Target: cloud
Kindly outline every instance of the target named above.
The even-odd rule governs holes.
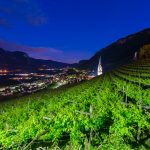
[[[63,53],[63,51],[55,48],[45,47],[35,47],[29,46],[18,44],[19,43],[7,41],[0,39],[0,48],[3,48],[4,50],[13,51],[20,51],[28,53],[30,56],[38,58],[44,58],[45,55],[47,59],[55,59],[58,55],[62,55]]]
[[[33,25],[40,25],[48,23],[47,22],[47,20],[44,16],[40,15],[39,16],[29,15],[30,16],[26,16],[26,18],[28,22],[29,23]]]
[[[52,60],[68,63],[74,63],[79,61],[80,59],[85,57],[85,53],[83,51],[79,52],[78,53],[74,51],[73,53],[73,51],[69,52],[65,52],[62,50],[56,48],[48,47],[35,47],[26,45],[22,45],[12,41],[9,41],[0,39],[0,48],[3,48],[4,50],[13,51],[20,51],[25,52],[31,57],[35,58],[48,60]]]
[[[5,14],[10,15],[12,13],[12,9],[8,7],[4,6],[2,7],[0,7],[0,12]]]
[[[14,26],[9,22],[10,21],[5,18],[0,18],[0,26],[7,27],[5,28],[10,28],[10,29]]]
[[[4,26],[8,24],[7,20],[3,18],[0,18],[0,25],[4,25]]]
[[[4,18],[8,22],[12,23],[11,20],[18,20],[23,21],[29,24],[36,26],[43,25],[47,23],[48,19],[48,18],[40,6],[37,1],[31,0],[0,0],[0,13],[2,13]]]
[[[25,3],[23,2],[27,3],[32,0],[13,0],[16,2],[20,2],[23,3],[21,2]]]

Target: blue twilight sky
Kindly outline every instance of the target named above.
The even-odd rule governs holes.
[[[15,51],[15,50],[27,52],[31,56],[36,58],[49,59],[70,63],[77,62],[82,59],[87,59],[94,55],[97,51],[120,38],[132,33],[142,30],[146,28],[150,27],[150,0],[0,0],[0,47],[4,48],[7,50]]]

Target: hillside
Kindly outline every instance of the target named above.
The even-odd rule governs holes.
[[[56,62],[58,61],[47,60],[37,59],[29,57],[28,54],[25,53],[20,51],[14,51],[14,52],[3,50],[5,49],[0,49],[0,67],[2,68],[6,68],[14,70],[15,69],[21,69],[27,71],[36,70],[37,68],[44,67],[57,68],[61,68],[69,66],[73,66],[71,65],[66,63]]]
[[[31,71],[35,70],[40,67],[51,68],[63,68],[68,66],[71,67],[76,67],[82,69],[94,70],[96,71],[100,56],[101,56],[102,61],[103,71],[106,72],[114,69],[122,65],[127,64],[131,61],[132,61],[134,56],[135,52],[139,52],[142,47],[146,45],[150,44],[150,28],[144,30],[134,34],[128,36],[123,38],[100,50],[92,57],[88,60],[82,60],[78,62],[80,63],[74,64],[70,64],[49,60],[45,60],[32,58],[27,55],[26,53],[18,51],[13,52],[4,50],[0,48],[0,61],[1,59],[0,67],[2,68],[17,69],[21,69],[27,71]]]
[[[73,149],[90,149],[95,150],[99,149],[106,150],[110,149],[117,150],[144,149],[142,150],[150,149],[150,59],[145,60],[143,59],[123,66],[120,68],[107,73],[103,75],[70,88],[61,88],[57,90],[50,91],[48,90],[44,92],[38,93],[18,99],[15,101],[4,103],[0,105],[0,145],[1,149],[35,149],[38,147],[47,147],[53,149],[59,148],[68,150]]]
[[[104,48],[99,51],[92,57],[89,60],[85,61],[81,61],[78,66],[80,68],[92,69],[96,70],[100,56],[101,56],[103,68],[104,72],[111,70],[120,66],[124,64],[128,64],[133,58],[134,57],[134,53],[139,51],[144,45],[150,44],[150,28],[149,28],[147,29],[146,29],[137,33],[133,34],[118,40],[105,48]]]

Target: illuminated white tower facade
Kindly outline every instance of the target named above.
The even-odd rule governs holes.
[[[137,60],[137,52],[134,53],[134,58],[132,59]]]
[[[97,74],[98,76],[103,74],[103,71],[101,63],[101,55],[100,57],[97,70]]]

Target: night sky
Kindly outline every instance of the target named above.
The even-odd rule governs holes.
[[[150,27],[150,0],[0,0],[0,47],[11,51],[15,51],[15,50],[27,52],[31,56],[36,58],[49,59],[70,63],[77,62],[82,59],[88,59],[96,53],[97,51],[120,38],[139,31],[144,29]]]

